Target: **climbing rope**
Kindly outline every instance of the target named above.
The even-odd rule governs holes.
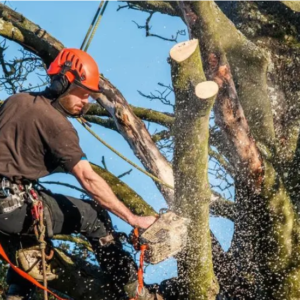
[[[84,39],[80,48],[82,50],[86,52],[88,49],[92,40],[99,25],[101,19],[103,15],[108,4],[108,1],[101,1],[101,2],[97,10]],[[102,8],[103,6],[103,10]],[[92,34],[91,32],[92,30]]]
[[[77,118],[77,121],[87,130],[99,141],[117,155],[128,163],[130,164],[141,172],[150,177],[155,181],[171,189],[174,189],[174,187],[166,183],[150,173],[141,168],[133,162],[127,158],[111,146],[98,136],[95,132],[91,130],[87,124],[86,120],[84,120],[84,118],[80,117],[82,118]]]

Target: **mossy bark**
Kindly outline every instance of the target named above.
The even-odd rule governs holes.
[[[147,109],[142,107],[138,107],[130,105],[131,108],[135,115],[141,119],[145,121],[147,121],[159,124],[164,126],[168,128],[171,128],[174,122],[174,118],[173,114],[160,112],[151,109]],[[91,107],[88,112],[88,116],[110,116],[108,112],[97,104],[92,104]]]
[[[0,35],[20,44],[26,49],[41,57],[47,65],[52,61],[57,54],[63,47],[61,43],[50,35],[44,30],[20,14],[5,5],[0,3]]]
[[[105,180],[106,180],[118,198],[120,200],[134,213],[138,215],[153,215],[153,216],[157,215],[154,209],[141,198],[136,192],[129,188],[126,184],[109,172],[94,164],[92,164],[92,167],[95,172]]]
[[[176,98],[176,102],[174,132],[175,138],[174,161],[175,183],[175,207],[176,211],[186,217],[191,219],[191,223],[189,227],[189,240],[187,248],[183,258],[186,269],[181,271],[180,277],[188,286],[189,299],[214,299],[218,291],[218,287],[213,269],[209,225],[209,206],[211,194],[207,176],[208,162],[208,155],[209,115],[215,98],[201,101],[195,94],[194,89],[199,82],[205,81],[205,77],[200,56],[199,45],[196,50],[189,58],[180,63],[172,61],[172,77]]]
[[[214,2],[206,1],[192,2],[192,9],[198,18],[192,29],[193,36],[199,38],[204,51],[208,51],[208,53],[203,52],[206,57],[212,50],[217,50],[216,46],[220,47],[226,56],[231,69],[232,75],[237,88],[237,92],[246,117],[252,132],[256,140],[261,142],[269,147],[273,147],[275,137],[270,102],[268,98],[267,87],[267,77],[266,73],[268,58],[265,52],[250,41],[238,31],[234,25],[228,19]]]

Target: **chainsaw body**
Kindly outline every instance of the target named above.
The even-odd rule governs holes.
[[[170,257],[175,255],[183,249],[186,244],[187,236],[187,227],[189,220],[185,218],[180,217],[174,213],[169,211],[159,216],[157,221],[150,226],[146,231],[142,233],[140,242],[144,244],[145,242],[148,246],[148,247],[145,253],[145,260],[147,263],[156,264]]]

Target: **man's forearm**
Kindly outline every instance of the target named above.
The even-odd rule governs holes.
[[[157,219],[153,216],[139,216],[135,215],[121,202],[120,202],[104,179],[103,179],[93,171],[87,160],[81,160],[73,167],[72,172],[77,179],[85,190],[90,194],[92,198],[105,208],[131,225],[146,229]]]
[[[84,182],[82,182],[83,187],[84,187],[94,200],[98,202],[102,206],[125,221],[133,226],[137,225],[135,221],[136,216],[118,199],[113,192],[108,184],[102,178],[97,175],[92,178],[85,178]]]

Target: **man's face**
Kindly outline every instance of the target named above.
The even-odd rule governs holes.
[[[88,103],[89,92],[85,89],[74,84],[72,84],[69,89],[66,95],[62,95],[59,99],[59,102],[67,112],[71,115],[79,115],[82,113],[83,109]]]

